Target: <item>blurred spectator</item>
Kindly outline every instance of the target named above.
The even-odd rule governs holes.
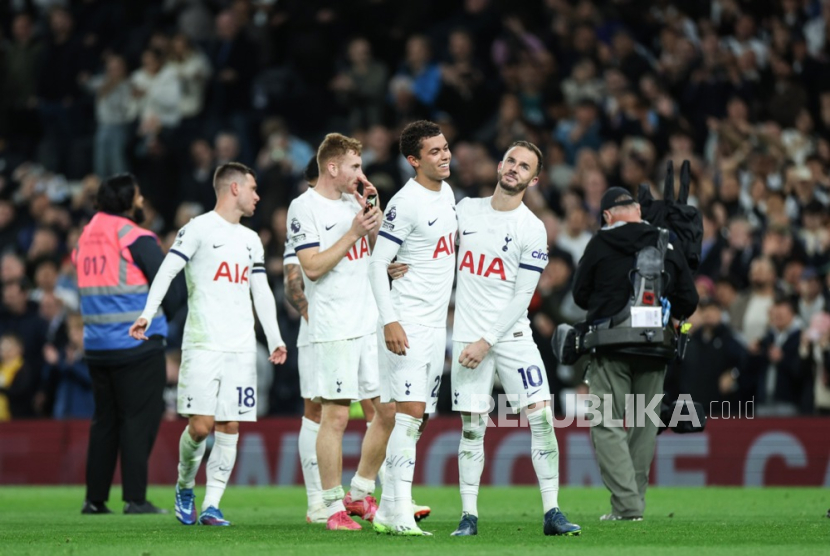
[[[31,16],[26,13],[19,13],[14,18],[11,25],[12,41],[0,49],[5,70],[0,80],[0,136],[7,130],[11,136],[26,138],[30,150],[38,131],[32,128],[36,120],[34,109],[37,104],[38,84],[38,69],[44,50],[43,45],[35,37],[33,22]]]
[[[741,370],[746,368],[746,350],[737,339],[729,325],[723,322],[721,308],[714,299],[703,297],[700,301],[696,315],[696,322],[687,348],[685,357],[679,366],[678,389],[680,394],[690,394],[693,400],[702,404],[708,413],[712,401],[726,401],[734,398],[738,389],[738,381]]]
[[[569,211],[566,216],[564,230],[558,235],[557,242],[557,246],[568,252],[571,256],[573,261],[576,263],[580,260],[588,243],[593,235],[588,229],[588,217],[586,211],[579,207]]]
[[[182,89],[180,80],[174,68],[166,63],[162,52],[152,49],[147,49],[142,53],[141,62],[141,68],[135,71],[130,78],[133,89],[133,95],[137,99],[139,119],[139,135],[145,137],[149,143],[161,133],[164,128],[170,129],[178,126],[182,117],[181,106]]]
[[[548,147],[546,155],[546,168],[550,182],[559,190],[565,190],[571,182],[574,176],[574,170],[572,166],[567,163],[565,150],[562,144],[557,141],[553,141]]]
[[[215,200],[215,193],[213,189],[213,173],[217,165],[214,159],[214,152],[208,141],[204,139],[196,139],[190,146],[190,156],[181,180],[182,200],[198,203],[206,207],[212,206]]]
[[[566,101],[571,107],[575,107],[581,100],[588,100],[596,105],[602,102],[605,93],[603,80],[597,74],[596,67],[593,61],[589,58],[585,58],[577,63],[574,67],[570,76],[562,81],[562,91]]]
[[[703,230],[703,234],[701,248],[701,257],[700,264],[697,270],[697,275],[704,275],[713,279],[717,277],[720,271],[723,260],[723,251],[726,243],[721,235],[720,230],[717,225],[715,214],[710,210],[702,210]]]
[[[221,129],[231,128],[240,137],[243,162],[249,163],[252,158],[252,150],[249,145],[246,115],[250,107],[251,85],[256,70],[257,54],[255,45],[251,43],[242,31],[238,19],[234,13],[228,10],[220,13],[215,20],[215,38],[206,50],[213,72],[210,79],[207,109],[209,132],[214,133]]]
[[[724,248],[721,255],[722,259],[721,275],[731,277],[738,288],[743,289],[749,285],[749,271],[752,260],[757,256],[759,251],[752,239],[752,229],[748,220],[738,216],[729,222],[727,233],[728,243]]]
[[[799,354],[802,360],[802,365],[807,367],[813,376],[814,386],[814,411],[820,415],[830,415],[830,359],[830,314],[824,311],[815,314],[809,322],[809,326],[801,336],[801,341],[799,347]]]
[[[58,298],[65,307],[72,311],[79,311],[79,300],[77,291],[59,284],[59,266],[57,261],[54,257],[45,256],[33,261],[34,279],[35,288],[30,295],[31,300],[39,303],[43,299],[45,295],[51,294]]]
[[[22,339],[14,333],[5,333],[0,336],[0,422],[25,418],[35,417],[33,401],[38,382],[38,376],[33,367],[25,357]]]
[[[40,316],[37,303],[29,300],[30,285],[26,277],[3,282],[2,289],[2,296],[3,306],[0,315],[0,334],[13,333],[18,335],[24,348],[24,359],[35,369],[39,369],[42,362],[42,347],[46,342],[47,324]]]
[[[364,146],[363,155],[363,171],[367,178],[377,189],[380,196],[381,206],[385,207],[387,202],[397,190],[404,185],[393,149],[394,145],[394,139],[390,131],[382,125],[376,125],[369,128]]]
[[[356,37],[349,42],[345,62],[329,85],[338,103],[347,114],[347,121],[351,129],[365,128],[382,123],[387,80],[387,71],[383,64],[373,59],[370,42],[365,37]]]
[[[771,308],[769,317],[770,327],[760,344],[761,351],[764,355],[764,365],[760,368],[755,384],[757,399],[756,411],[759,416],[785,416],[811,413],[813,404],[813,378],[809,368],[802,365],[799,350],[801,339],[801,325],[790,302],[782,299],[776,301]]]
[[[0,260],[0,282],[5,283],[13,281],[18,281],[24,278],[26,269],[24,260],[18,255],[8,251]]]
[[[179,104],[179,110],[181,117],[185,120],[191,119],[197,116],[202,112],[207,82],[211,74],[210,63],[206,55],[194,47],[187,35],[180,33],[172,38],[170,52],[167,64],[176,74],[179,80],[181,93]]]
[[[237,160],[240,153],[240,144],[239,137],[233,132],[224,131],[217,134],[214,140],[214,153],[216,158],[215,163],[217,167],[223,164]]]
[[[812,267],[806,267],[801,274],[798,286],[797,314],[803,323],[810,323],[816,314],[824,312],[828,310],[827,302],[821,278],[816,269]]]
[[[397,72],[397,77],[406,77],[410,79],[412,84],[412,93],[419,102],[428,107],[433,107],[441,88],[441,71],[439,67],[432,59],[432,50],[429,39],[423,35],[414,35],[406,41],[406,59]]]
[[[606,54],[602,48],[600,50],[600,57],[608,59],[615,68],[616,66],[631,83],[637,83],[642,76],[651,69],[651,64],[645,55],[646,51],[643,47],[637,44],[629,32],[625,30],[621,30],[614,34],[610,51]]]
[[[564,147],[568,163],[572,165],[575,161],[577,153],[582,149],[598,150],[601,145],[600,131],[601,127],[596,106],[591,100],[583,99],[575,106],[572,112],[572,118],[559,121],[553,136]]]
[[[138,107],[134,98],[134,91],[128,79],[127,67],[123,56],[111,55],[106,60],[106,72],[87,81],[86,86],[97,95],[95,105],[97,127],[95,138],[93,168],[98,176],[102,178],[129,171],[129,166],[127,156],[127,149],[130,142],[131,124],[135,119]]]
[[[53,375],[57,384],[53,412],[53,417],[57,419],[87,419],[92,417],[95,407],[92,390],[92,384],[89,369],[84,359],[83,342],[83,324],[81,314],[73,313],[67,317],[67,325],[69,341],[64,349],[60,350],[53,345],[47,344],[44,348],[44,357],[46,364],[44,370],[45,380],[49,381]]]
[[[44,128],[44,139],[42,161],[50,168],[58,172],[70,172],[75,170],[70,161],[75,130],[80,126],[78,102],[79,98],[78,77],[84,67],[84,54],[82,44],[73,31],[74,23],[72,16],[66,8],[56,6],[49,11],[49,25],[50,33],[40,62],[37,93],[37,105]]]
[[[771,261],[767,258],[758,258],[751,263],[749,276],[750,286],[749,291],[742,293],[734,303],[735,309],[735,319],[732,324],[736,331],[741,333],[745,342],[755,351],[758,343],[766,332],[770,310],[774,303],[776,275]]]
[[[446,61],[440,65],[441,77],[441,85],[437,105],[440,109],[452,114],[462,133],[467,134],[479,128],[483,121],[487,110],[491,107],[490,88],[482,61],[476,57],[476,45],[470,32],[465,29],[455,29],[449,35]]]

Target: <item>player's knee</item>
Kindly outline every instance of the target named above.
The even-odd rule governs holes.
[[[316,403],[306,401],[304,408],[304,417],[318,424],[319,424],[321,420],[322,406]]]
[[[376,423],[380,426],[391,429],[394,425],[395,421],[395,414],[396,412],[394,403],[378,403],[375,407],[375,417],[372,422],[374,427]]]
[[[321,421],[321,425],[339,432],[344,432],[349,420],[349,410],[348,406],[343,406],[335,404],[329,404],[322,410]]]
[[[189,423],[189,433],[192,439],[197,442],[200,442],[207,438],[212,429],[213,423],[207,420],[195,419]]]

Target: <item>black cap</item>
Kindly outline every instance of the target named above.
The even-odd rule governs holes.
[[[603,213],[607,210],[615,207],[638,203],[631,193],[631,192],[624,188],[619,186],[609,188],[602,196],[600,207],[600,215],[601,223],[605,224]],[[624,196],[626,198],[619,199]]]

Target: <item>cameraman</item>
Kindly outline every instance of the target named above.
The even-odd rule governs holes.
[[[660,229],[642,220],[640,205],[626,189],[612,186],[603,196],[601,202],[602,228],[590,241],[576,271],[574,282],[574,301],[587,312],[588,325],[605,325],[624,310],[632,297],[631,273],[639,251],[647,247],[657,247]],[[644,427],[610,427],[604,422],[592,428],[591,435],[604,483],[611,492],[611,513],[602,516],[600,520],[642,520],[645,504],[644,498],[656,440],[657,427],[646,417]],[[599,414],[604,416],[603,395],[611,394],[613,402],[611,413],[614,420],[625,418],[625,394],[644,394],[646,406],[655,395],[662,394],[667,362],[665,354],[658,351],[663,345],[649,344],[644,341],[643,345],[597,347],[591,355],[586,377],[591,393],[600,399]],[[669,244],[665,252],[662,294],[671,304],[671,315],[679,320],[692,314],[698,304],[698,296],[689,265],[680,251]]]

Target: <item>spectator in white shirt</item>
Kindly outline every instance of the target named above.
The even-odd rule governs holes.
[[[87,88],[95,93],[95,108],[97,127],[94,142],[94,171],[102,179],[117,174],[130,171],[126,153],[130,135],[130,127],[136,116],[137,106],[128,77],[126,62],[121,55],[109,55],[106,60],[105,73],[91,78],[86,83]]]
[[[181,87],[178,76],[173,68],[164,64],[164,59],[160,52],[152,49],[146,49],[142,55],[142,66],[132,74],[131,80],[134,90],[134,96],[138,99],[139,107],[139,134],[146,137],[157,136],[163,128],[174,128],[178,126],[182,117],[180,104],[181,100]]]
[[[206,55],[194,47],[188,37],[182,32],[172,38],[170,55],[167,66],[173,69],[179,78],[181,93],[179,106],[182,119],[191,118],[200,115],[204,104],[205,90],[207,82],[212,72],[209,60]]]

